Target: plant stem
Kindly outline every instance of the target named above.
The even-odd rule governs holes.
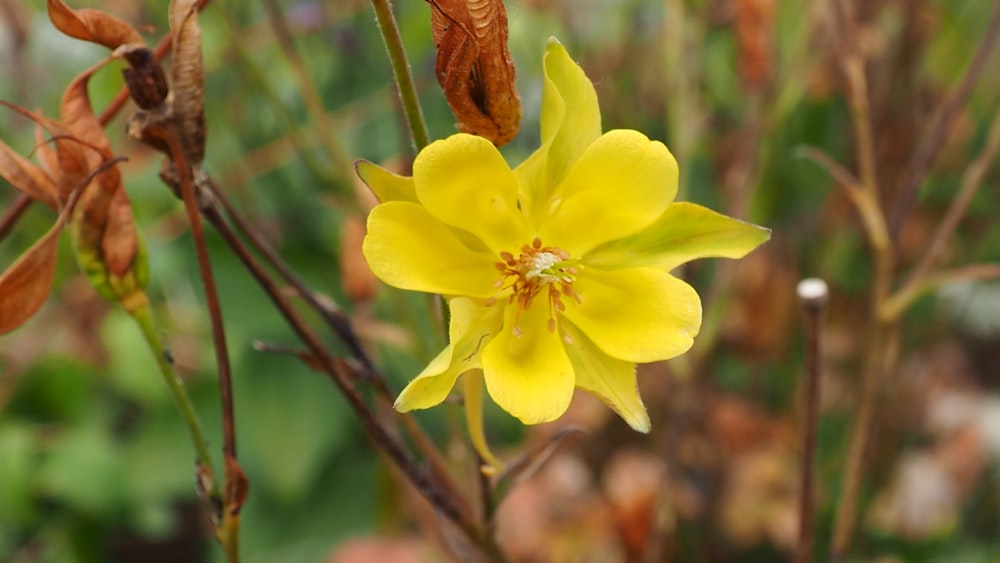
[[[953,199],[945,216],[934,233],[925,253],[918,264],[906,279],[903,291],[914,285],[927,275],[937,263],[944,251],[946,244],[950,241],[976,193],[1000,150],[1000,110],[996,111],[990,126],[985,145],[980,153],[967,168],[963,176],[958,195]]]
[[[169,127],[164,136],[176,171],[181,195],[193,237],[211,324],[219,381],[222,417],[224,472],[222,486],[222,510],[216,530],[229,563],[239,562],[239,512],[245,499],[247,489],[246,478],[236,461],[237,457],[235,426],[230,365],[220,303],[205,239],[204,230],[190,165],[187,161],[176,127]]]
[[[335,168],[338,177],[342,177],[345,190],[350,188],[350,176],[353,171],[352,162],[347,156],[337,137],[338,128],[334,127],[329,114],[324,108],[319,92],[309,74],[304,61],[295,47],[294,38],[284,13],[276,0],[265,0],[264,5],[272,30],[283,53],[290,64],[312,122],[317,125],[312,130],[320,140]]]
[[[384,42],[393,70],[399,94],[410,130],[411,138],[417,153],[430,143],[428,129],[421,110],[412,75],[396,20],[394,16],[390,0],[372,0],[378,26],[381,32]]]
[[[880,204],[875,147],[864,58],[858,45],[856,29],[843,0],[830,0],[836,35],[840,42],[838,52],[845,80],[855,138],[860,184],[848,189],[852,202],[861,216],[873,255],[874,269],[869,309],[869,331],[867,357],[862,375],[860,404],[854,422],[843,473],[843,485],[834,525],[830,561],[841,562],[848,550],[856,524],[860,489],[864,477],[866,455],[873,430],[875,408],[885,374],[894,357],[896,323],[884,319],[879,312],[890,294],[894,265],[894,249]]]
[[[144,303],[140,306],[127,308],[128,312],[138,325],[157,362],[161,374],[181,414],[189,433],[196,452],[198,463],[201,469],[206,470],[211,475],[215,474],[206,439],[196,412],[190,399],[184,388],[182,381],[178,377],[158,335],[154,318],[148,302],[143,294]],[[216,498],[218,493],[215,489],[215,482],[214,478],[209,481],[198,480],[203,485],[210,483],[212,488],[203,491],[208,498]]]
[[[296,334],[307,347],[347,400],[371,439],[407,477],[424,497],[445,517],[459,528],[468,539],[480,547],[491,560],[499,563],[506,560],[493,539],[477,527],[472,520],[467,509],[448,496],[439,488],[438,483],[427,476],[403,447],[379,422],[351,382],[359,376],[349,362],[331,357],[318,338],[307,325],[285,296],[276,282],[268,276],[261,265],[245,248],[214,207],[210,206],[203,210],[209,220],[233,250],[262,287]]]
[[[822,320],[828,300],[828,290],[824,281],[816,279],[807,279],[799,283],[798,294],[804,315],[804,325],[806,341],[806,369],[805,378],[802,388],[802,412],[803,422],[801,426],[801,464],[799,522],[799,536],[794,563],[810,563],[813,558],[815,535],[815,474],[816,440],[821,388],[821,352]]]
[[[31,197],[26,194],[20,194],[13,204],[6,210],[0,219],[0,242],[6,237],[23,215],[31,206],[34,201]]]
[[[258,234],[232,204],[213,179],[209,178],[207,183],[211,190],[212,198],[220,203],[228,218],[242,236],[248,240],[252,249],[262,255],[264,259],[330,327],[360,364],[363,370],[360,378],[372,384],[378,396],[386,402],[390,409],[396,394],[389,386],[385,378],[378,370],[362,346],[348,316],[334,302],[324,303],[284,261],[271,245]],[[454,481],[441,455],[411,414],[393,411],[408,433],[416,448],[428,462],[432,471],[446,490],[460,500],[460,489]],[[220,232],[228,228],[221,216],[213,211],[205,213],[209,221]],[[223,237],[239,257],[246,253],[236,238]],[[286,320],[291,324],[292,320],[286,316]],[[261,284],[266,292],[269,288]]]
[[[891,220],[891,232],[893,239],[898,238],[903,222],[915,203],[918,189],[925,178],[944,142],[949,126],[971,94],[974,86],[986,68],[992,51],[1000,38],[1000,2],[997,2],[990,18],[985,35],[958,85],[948,96],[936,114],[921,143],[910,162]]]

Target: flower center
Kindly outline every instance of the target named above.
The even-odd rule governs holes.
[[[512,289],[507,303],[512,304],[516,302],[518,306],[517,320],[513,329],[514,334],[518,336],[522,334],[519,324],[521,313],[528,309],[536,298],[544,292],[548,303],[549,317],[547,326],[550,332],[555,332],[557,324],[557,313],[566,309],[562,299],[563,295],[580,302],[580,298],[572,286],[578,271],[568,252],[558,247],[544,246],[537,236],[530,245],[523,245],[517,258],[510,252],[500,252],[501,261],[494,264],[502,276],[494,285],[498,289]],[[496,302],[496,298],[490,298],[485,305],[490,306]]]

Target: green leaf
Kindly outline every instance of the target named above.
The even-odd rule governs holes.
[[[38,506],[34,501],[35,489],[33,485],[35,468],[37,464],[37,449],[35,432],[27,425],[6,422],[0,429],[0,523],[5,523],[4,527],[12,523],[23,524],[35,520]]]
[[[72,428],[57,436],[52,442],[52,453],[42,463],[38,477],[43,492],[72,507],[94,515],[107,516],[120,507],[123,496],[121,451],[111,437],[104,417],[96,417],[85,426]]]
[[[259,484],[285,503],[292,503],[302,498],[314,487],[324,461],[344,444],[349,426],[335,387],[322,376],[303,368],[292,358],[259,355],[255,371],[243,373],[236,389],[236,422],[239,428],[241,465],[252,478],[251,487]]]
[[[654,267],[669,270],[694,259],[709,257],[740,258],[770,238],[770,229],[737,220],[692,203],[672,203],[658,220],[646,228],[630,236],[604,244],[587,255],[586,264],[612,269],[634,267]]]

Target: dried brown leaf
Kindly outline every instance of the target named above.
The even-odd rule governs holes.
[[[86,190],[78,204],[78,223],[75,233],[84,240],[76,240],[77,244],[100,248],[104,264],[109,273],[120,275],[127,271],[138,251],[138,234],[118,167],[111,166],[95,178],[99,189]],[[83,153],[89,170],[95,169],[103,163],[114,159],[111,147],[90,102],[87,86],[90,78],[104,63],[104,61],[77,76],[69,85],[64,93],[61,105],[61,121],[72,136],[83,141],[87,150]]]
[[[55,27],[67,35],[82,40],[100,44],[112,50],[126,44],[145,44],[143,38],[134,27],[119,19],[105,12],[88,8],[73,10],[61,0],[47,0],[48,11],[50,19]]]
[[[58,249],[59,236],[68,216],[68,212],[63,212],[51,229],[27,251],[18,258],[13,265],[0,275],[0,335],[8,333],[19,327],[39,310],[50,293],[55,272]]]
[[[117,191],[111,199],[101,241],[101,249],[104,263],[109,273],[118,276],[124,275],[132,265],[139,251],[139,237],[130,202],[124,189]]]
[[[36,123],[35,130],[35,140],[36,144],[34,150],[37,155],[43,171],[51,178],[55,178],[59,175],[60,168],[56,151],[51,147],[50,140],[45,135],[44,127]]]
[[[54,181],[41,169],[13,150],[4,143],[0,141],[0,178],[4,179],[14,187],[34,199],[43,203],[49,207],[54,209],[58,208],[58,190]]]
[[[87,158],[84,151],[89,150],[84,141],[74,137],[62,123],[40,114],[0,100],[0,104],[9,108],[32,120],[50,134],[56,147],[56,170],[50,172],[58,188],[60,203],[64,203],[70,193],[88,174]],[[47,166],[53,164],[48,161],[44,161]]]
[[[173,39],[171,78],[174,99],[173,104],[174,113],[178,122],[186,156],[190,165],[195,166],[203,160],[206,138],[204,107],[204,87],[201,42],[201,31],[198,22],[198,0],[174,0],[170,6],[169,13],[170,27]]]
[[[515,87],[515,68],[507,45],[508,35],[507,14],[502,0],[428,0],[431,6],[433,37],[437,49],[436,68],[437,78],[457,119],[459,130],[488,138],[498,146],[505,144],[515,136],[519,128],[521,113],[520,99]]]

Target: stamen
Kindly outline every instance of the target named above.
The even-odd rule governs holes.
[[[494,284],[494,288],[502,291],[511,290],[507,298],[508,305],[517,305],[517,311],[512,332],[517,338],[524,333],[520,325],[521,314],[530,308],[536,297],[544,290],[548,310],[547,329],[554,334],[558,327],[558,315],[567,309],[561,297],[568,296],[581,303],[580,296],[571,288],[578,270],[575,261],[571,261],[570,254],[561,248],[544,245],[539,237],[534,237],[530,244],[521,245],[520,254],[516,257],[510,252],[500,252],[499,257],[504,261],[495,263],[497,270],[501,272],[501,278]],[[499,297],[492,297],[484,301],[486,306],[493,306]]]

